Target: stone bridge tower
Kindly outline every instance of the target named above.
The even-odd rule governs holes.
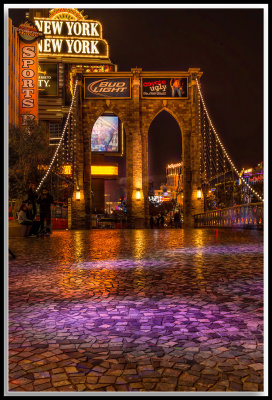
[[[98,117],[107,112],[111,112],[118,116],[123,124],[126,137],[127,204],[130,227],[141,227],[148,226],[149,219],[148,204],[148,132],[153,119],[163,110],[169,112],[175,119],[179,125],[182,137],[182,158],[184,165],[184,183],[183,187],[184,203],[184,228],[193,227],[193,214],[203,212],[203,200],[197,199],[197,190],[201,185],[200,165],[201,161],[201,138],[199,112],[199,97],[195,78],[201,79],[202,73],[199,68],[190,68],[186,71],[162,72],[154,71],[144,72],[139,68],[135,68],[128,72],[112,72],[106,77],[117,78],[129,78],[131,83],[131,95],[129,99],[118,98],[114,99],[104,98],[100,99],[84,98],[84,77],[98,78],[105,78],[105,74],[93,73],[86,73],[79,67],[74,67],[72,72],[75,79],[76,75],[79,83],[78,100],[74,110],[74,132],[76,139],[76,165],[78,180],[78,184],[81,194],[81,201],[76,201],[75,191],[72,200],[72,219],[71,228],[90,228],[92,203],[91,192],[92,183],[91,174],[92,155],[91,150],[91,136],[92,128]],[[153,80],[159,77],[169,78],[178,77],[187,78],[187,98],[147,98],[142,96],[141,88],[142,80],[148,78]]]

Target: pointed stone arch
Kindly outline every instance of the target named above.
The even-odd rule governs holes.
[[[183,118],[177,116],[177,112],[172,110],[171,103],[165,106],[164,101],[157,106],[155,110],[147,113],[146,117],[143,122],[142,129],[143,153],[143,186],[144,196],[145,202],[144,200],[145,214],[145,222],[148,226],[149,216],[149,202],[148,198],[149,182],[148,161],[150,150],[148,147],[148,142],[149,130],[152,123],[161,112],[166,111],[170,116],[174,118],[179,128],[181,136],[182,150],[182,157],[183,159],[184,139],[184,122]]]
[[[153,114],[148,122],[150,128],[150,126],[155,119],[161,112],[165,111],[171,115],[174,118],[178,125],[182,134],[184,130],[184,122],[181,116],[180,119],[176,114],[176,112],[171,109],[171,107],[164,106],[158,110],[156,110],[154,114]]]

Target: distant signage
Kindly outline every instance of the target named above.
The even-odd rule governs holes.
[[[38,72],[38,81],[39,95],[42,96],[57,96],[58,94],[58,67],[57,63],[39,63]]]
[[[142,98],[163,98],[174,99],[172,98],[181,99],[179,98],[188,99],[188,81],[187,77],[175,77],[171,78],[142,78],[141,84],[141,88]]]
[[[113,99],[119,98],[126,99],[131,98],[131,83],[129,78],[105,78],[101,79],[93,78],[87,78],[87,76],[84,80],[84,99],[93,98],[115,98]]]
[[[92,72],[114,72],[115,70],[115,65],[106,64],[102,64],[100,65],[92,65],[84,66],[85,69],[84,70],[85,73]]]
[[[263,175],[258,175],[260,176],[253,176],[249,178],[248,179],[249,182],[261,182],[265,179],[263,179]]]

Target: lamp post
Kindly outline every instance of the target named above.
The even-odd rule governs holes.
[[[77,187],[76,192],[76,200],[80,201],[80,196],[81,198],[80,194],[80,190],[79,187]]]
[[[140,200],[141,198],[141,190],[140,189],[136,189],[136,200]]]

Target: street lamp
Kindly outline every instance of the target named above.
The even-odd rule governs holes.
[[[141,193],[140,189],[136,189],[136,200],[140,200],[141,198]]]
[[[201,189],[202,188],[198,187],[197,192],[197,199],[200,200],[201,200]]]
[[[76,200],[80,201],[80,191],[79,187],[77,187],[76,192]]]

